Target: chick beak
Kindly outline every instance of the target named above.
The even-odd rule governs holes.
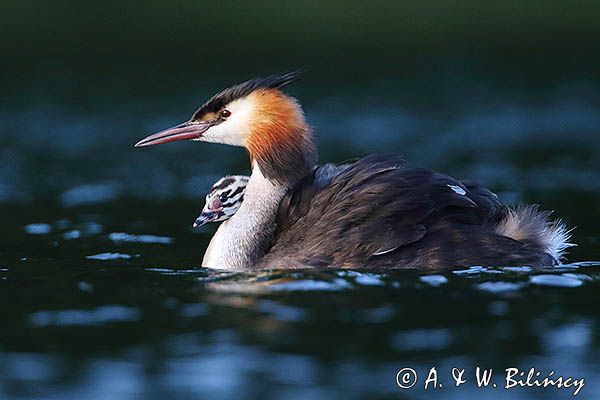
[[[151,135],[146,137],[135,144],[135,147],[140,147],[156,145],[181,140],[198,139],[210,128],[211,124],[207,122],[202,122],[188,121],[183,123]]]
[[[193,227],[199,227],[216,220],[219,216],[219,212],[218,211],[214,211],[206,210],[208,211],[203,211],[197,218],[193,224]]]

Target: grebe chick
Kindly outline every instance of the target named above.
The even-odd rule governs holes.
[[[135,146],[148,146],[186,139],[245,147],[249,154],[252,173],[246,187],[243,202],[235,214],[219,226],[205,253],[202,265],[206,267],[232,270],[322,267],[345,268],[453,268],[469,266],[545,266],[558,264],[569,246],[570,231],[559,221],[552,221],[547,214],[530,205],[514,209],[501,203],[496,195],[481,185],[459,181],[447,175],[411,166],[394,154],[373,154],[343,166],[316,166],[316,149],[312,131],[297,100],[284,93],[283,88],[296,79],[296,74],[291,73],[250,80],[217,93],[196,111],[189,121],[140,140]],[[364,139],[370,141],[376,132],[365,132]]]
[[[210,191],[206,196],[205,204],[202,211],[193,224],[193,227],[199,227],[211,222],[218,222],[227,220],[238,211],[242,204],[244,193],[249,177],[241,175],[224,176],[213,184]]]

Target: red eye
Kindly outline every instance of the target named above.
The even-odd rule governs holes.
[[[230,117],[232,113],[230,113],[232,112],[226,109],[223,109],[221,112],[221,117],[224,119],[226,119]]]

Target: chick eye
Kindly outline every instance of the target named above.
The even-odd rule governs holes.
[[[208,205],[208,208],[211,210],[215,210],[221,207],[221,203],[219,199],[212,199]]]
[[[230,117],[232,113],[227,109],[223,109],[220,114],[221,116],[221,118],[226,119]]]
[[[222,203],[226,202],[227,198],[228,197],[224,194],[221,194],[219,198],[220,202]]]

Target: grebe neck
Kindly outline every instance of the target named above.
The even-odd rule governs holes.
[[[202,266],[215,269],[240,270],[247,270],[258,264],[270,246],[276,227],[276,216],[280,202],[287,192],[289,185],[268,179],[263,174],[258,163],[253,161],[253,170],[244,195],[244,200],[239,210],[228,220],[222,223],[211,240],[203,259]]]
[[[301,107],[296,100],[278,91],[259,91],[253,95],[256,116],[248,128],[251,132],[244,145],[249,153],[252,165],[252,172],[244,196],[244,200],[239,210],[219,227],[206,250],[202,265],[206,267],[218,269],[243,270],[250,269],[257,265],[269,249],[276,229],[276,217],[280,203],[287,191],[312,171],[316,163],[316,151],[311,129],[306,123]]]

